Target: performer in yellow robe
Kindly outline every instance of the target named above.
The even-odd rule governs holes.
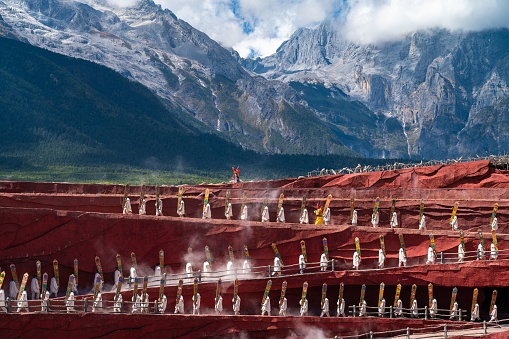
[[[316,216],[315,224],[323,224],[323,211],[321,206],[319,205],[317,205],[317,209],[314,212]]]

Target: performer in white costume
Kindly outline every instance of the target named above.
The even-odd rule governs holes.
[[[280,303],[279,317],[280,316],[286,316],[287,306],[287,299],[288,298],[284,297],[282,303]]]
[[[376,215],[372,215],[371,222],[373,227],[378,227],[379,221],[379,213],[378,211],[374,214]]]
[[[278,277],[281,273],[281,270],[283,265],[279,257],[276,256],[274,259],[274,265],[272,275],[278,275]]]
[[[303,274],[306,267],[306,263],[304,255],[301,253],[299,256],[298,262],[299,264],[300,273]]]
[[[328,262],[326,254],[323,252],[322,252],[320,260],[320,267],[321,271],[326,271],[328,266]]]
[[[17,301],[17,313],[19,313],[23,311],[25,312],[29,312],[27,297],[27,293],[25,289],[22,293],[20,300]]]
[[[218,298],[214,298],[215,302],[215,313],[219,315],[223,311],[222,298],[221,293]]]
[[[160,198],[156,198],[155,206],[156,210],[156,216],[163,216],[163,211],[162,213],[163,207],[163,202]]]
[[[495,245],[492,243],[490,246],[490,260],[497,260],[498,256],[498,249],[496,249]]]
[[[285,218],[284,209],[282,205],[278,212],[277,217],[276,223],[277,222],[285,223]]]
[[[478,244],[477,253],[477,260],[484,260],[485,258],[485,251],[482,244],[480,243]]]
[[[270,218],[269,217],[269,213],[268,206],[265,206],[262,213],[262,217],[261,221],[264,222],[268,222]]]
[[[398,256],[399,262],[399,267],[406,267],[407,259],[407,258],[403,249],[404,248],[400,248]]]
[[[450,224],[452,230],[457,230],[459,229],[457,216],[454,216],[452,222],[451,220]]]
[[[193,305],[193,315],[199,315],[200,313],[201,297],[199,293],[197,293],[196,296],[196,301],[195,303],[195,298],[194,294],[192,297]]]
[[[497,231],[498,229],[498,221],[497,217],[494,217],[492,222],[491,224],[491,228],[493,232],[493,230]]]
[[[129,198],[126,198],[123,208],[123,214],[132,214],[132,209],[131,205],[130,200]]]
[[[146,201],[147,200],[143,199],[140,201],[139,208],[139,215],[146,215]]]
[[[458,316],[458,303],[456,302],[454,302],[453,306],[453,310],[452,308],[450,315],[450,319],[452,320]]]
[[[244,205],[241,215],[241,220],[248,220],[248,210],[247,205]]]
[[[231,220],[231,219],[233,215],[231,202],[230,204],[229,202],[225,211],[225,216],[227,220]]]
[[[383,269],[384,268],[384,264],[386,257],[382,249],[380,247],[379,251],[378,260],[378,267],[379,269]]]
[[[472,312],[471,316],[471,320],[472,322],[478,320],[480,321],[479,311],[479,307],[478,303],[476,303]]]
[[[174,314],[184,314],[184,300],[182,295],[181,294],[178,302],[175,307]]]
[[[101,312],[103,311],[102,306],[102,294],[99,292],[97,295],[96,299],[94,301],[92,309],[92,312]]]
[[[72,291],[69,295],[69,296],[65,303],[66,309],[68,314],[74,311],[74,301],[75,299],[74,294]]]
[[[167,299],[166,295],[163,294],[162,298],[159,299],[158,304],[158,312],[161,313],[165,313],[167,306]]]
[[[411,310],[412,317],[414,317],[418,318],[418,310],[417,301],[418,300],[414,299],[410,310]]]
[[[354,251],[353,258],[353,267],[356,271],[357,269],[358,271],[360,264],[361,261],[357,251]]]
[[[44,296],[41,301],[41,311],[44,312],[48,312],[49,308],[49,304],[50,292],[48,291],[46,291]]]
[[[113,313],[120,313],[121,311],[121,306],[123,301],[122,294],[119,294],[118,298],[117,299],[114,303]]]
[[[305,208],[304,208],[299,220],[300,224],[309,224],[309,219],[308,210]]]
[[[402,317],[403,315],[403,308],[402,301],[399,299],[398,299],[396,308],[394,313],[396,317]]]
[[[325,211],[323,215],[323,220],[325,225],[329,225],[331,221],[331,213],[330,208],[326,208],[328,209],[325,209]]]
[[[465,250],[464,250],[462,245],[460,243],[458,246],[458,262],[461,263],[464,261],[465,254]]]
[[[238,315],[240,314],[240,310],[241,298],[237,295],[236,301],[234,297],[232,300],[233,308],[234,315]]]
[[[325,297],[323,305],[321,309],[321,313],[320,317],[323,317],[325,315],[328,317],[330,317],[329,305],[329,301],[327,297],[326,299]]]
[[[185,207],[184,200],[182,200],[179,207],[177,209],[177,213],[179,217],[184,217],[185,215]]]
[[[340,298],[342,299],[338,299],[337,304],[337,317],[341,316],[345,316],[345,302],[344,298]]]
[[[431,318],[434,319],[436,318],[438,310],[437,309],[437,300],[435,299],[433,299],[431,308],[429,310]]]
[[[368,315],[367,314],[367,304],[365,300],[363,300],[363,301],[360,308],[359,315],[361,317]]]
[[[427,257],[426,265],[435,264],[436,258],[435,254],[431,246],[431,244],[428,248]]]
[[[358,215],[357,210],[354,210],[352,216],[352,222],[351,220],[352,226],[357,226],[358,219]]]
[[[385,313],[386,302],[384,298],[382,298],[382,302],[381,300],[380,305],[378,309],[378,316],[380,317],[384,317]]]
[[[308,314],[308,302],[307,298],[303,299],[300,299],[299,303],[300,307],[300,315],[303,316],[307,316]]]
[[[495,305],[494,304],[493,309],[490,315],[491,317],[489,321],[487,322],[491,323],[493,322],[498,323],[498,318],[497,305]]]
[[[424,213],[421,218],[421,220],[419,224],[419,230],[426,230],[426,219]]]
[[[266,314],[265,313],[269,316],[271,316],[271,310],[270,299],[267,295],[267,297],[261,307],[261,314],[262,316]]]
[[[390,223],[390,227],[393,228],[397,228],[398,226],[397,213],[395,212],[393,212],[392,217]]]
[[[204,210],[203,211],[202,215],[202,219],[211,219],[211,208],[209,203],[206,204],[208,205],[206,205]]]

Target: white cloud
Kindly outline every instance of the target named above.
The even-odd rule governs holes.
[[[194,27],[202,31],[226,47],[233,47],[243,57],[251,55],[263,57],[272,54],[297,28],[317,25],[331,15],[338,6],[337,0],[154,0],[164,8],[168,8],[180,18],[188,22]],[[244,27],[250,27],[246,31]]]
[[[353,41],[360,43],[371,43],[396,39],[405,34],[421,29],[438,27],[457,30],[475,31],[490,28],[509,27],[509,1],[503,0],[487,0],[483,1],[475,0],[388,0],[384,1],[376,0],[348,0],[344,28],[346,37]]]

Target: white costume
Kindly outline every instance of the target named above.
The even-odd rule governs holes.
[[[352,220],[351,222],[353,226],[357,226],[358,218],[357,210],[354,210],[352,216]]]
[[[406,267],[407,257],[406,259],[405,250],[404,252],[403,248],[400,248],[398,256],[399,258],[399,267]]]
[[[320,267],[321,271],[326,271],[328,266],[328,262],[327,257],[325,253],[323,253],[321,254],[320,263]]]
[[[321,315],[319,316],[324,317],[322,316],[327,315],[327,317],[330,317],[329,306],[329,302],[328,298],[325,298],[324,301],[323,305],[321,309]]]
[[[396,308],[394,313],[396,317],[401,317],[403,316],[403,312],[402,301],[399,299],[398,299]]]
[[[218,299],[215,298],[215,310],[216,314],[221,314],[221,313],[223,310],[222,300],[222,296],[220,294]]]
[[[241,215],[240,219],[243,220],[248,220],[248,210],[247,205],[244,205]]]
[[[121,294],[119,294],[118,298],[114,303],[114,305],[113,312],[118,313],[122,312],[121,311],[121,307],[123,299]]]
[[[94,301],[92,309],[92,312],[101,312],[103,311],[102,306],[102,296],[99,292],[95,300]]]
[[[460,243],[458,246],[458,262],[460,263],[464,261],[465,251],[463,248],[463,247]]]
[[[240,308],[241,298],[237,295],[236,301],[234,297],[233,300],[232,298],[233,308],[234,315],[239,315],[240,313]]]
[[[384,317],[385,313],[386,302],[384,298],[382,298],[382,302],[381,300],[380,305],[378,309],[378,316],[380,317]]]
[[[156,206],[156,216],[163,216],[162,209],[163,211],[163,201],[161,199],[157,199],[156,197],[155,208]]]
[[[271,316],[271,310],[270,299],[267,295],[267,297],[262,305],[261,309],[261,313],[262,317],[266,312],[268,316]]]
[[[114,285],[112,289],[112,291],[116,291],[117,287],[118,286],[121,274],[119,270],[117,269],[119,268],[117,268],[114,273]]]
[[[303,274],[306,267],[306,263],[304,255],[301,253],[299,256],[298,262],[299,264],[300,273]]]
[[[66,300],[65,304],[67,311],[67,313],[72,313],[70,312],[74,311],[74,303],[75,297],[74,299],[74,294],[72,291],[69,295],[68,299]]]
[[[435,299],[433,299],[431,308],[429,309],[430,315],[432,319],[435,319],[437,315],[437,300]]]
[[[379,221],[379,212],[377,211],[375,215],[372,215],[371,222],[373,227],[378,227]]]
[[[206,273],[211,272],[211,270],[210,263],[207,261],[205,261],[203,265],[203,272]]]
[[[52,295],[53,293],[55,297],[57,297],[59,286],[57,284],[55,276],[54,278],[53,276],[50,282],[50,292]]]
[[[40,288],[38,280],[35,276],[31,281],[31,292],[32,300],[34,300],[39,299],[40,293]]]
[[[41,311],[44,312],[48,312],[49,308],[49,304],[50,292],[48,291],[47,290],[44,296],[41,301]]]
[[[146,215],[146,203],[145,199],[142,199],[139,206],[139,215]]]
[[[132,214],[132,209],[131,205],[130,200],[129,198],[126,198],[123,208],[123,214]]]
[[[285,297],[283,297],[283,301],[280,304],[279,316],[286,316],[287,306],[287,298]]]
[[[490,260],[497,260],[498,256],[498,251],[493,243],[490,246]]]
[[[378,267],[381,269],[383,269],[384,268],[384,264],[386,257],[382,249],[379,249],[378,263]]]
[[[18,300],[17,305],[17,312],[19,313],[23,311],[24,310],[25,312],[29,312],[27,297],[27,293],[26,290],[22,292],[22,294],[20,300]]]
[[[458,304],[459,303],[455,302],[454,301],[453,308],[451,311],[450,315],[450,319],[452,320],[456,317],[458,316]]]
[[[484,260],[485,258],[485,251],[481,243],[479,243],[477,250],[477,260]]]
[[[3,289],[0,289],[0,312],[7,312],[5,298],[5,294]]]
[[[250,271],[250,267],[249,260],[245,259],[243,265],[243,272],[245,273],[249,273]]]
[[[325,225],[328,225],[330,223],[331,219],[331,215],[330,208],[327,208],[324,213],[323,216],[323,220]]]
[[[308,212],[306,208],[304,208],[299,220],[300,224],[309,224],[309,217]]]
[[[497,217],[494,217],[494,218],[491,224],[491,229],[496,231],[497,229],[498,231],[498,221]]]
[[[457,230],[459,229],[458,225],[458,221],[457,216],[454,216],[453,220],[450,223],[451,229],[453,230]]]
[[[147,292],[145,295],[145,299],[144,303],[142,300],[140,305],[141,307],[140,312],[143,313],[149,313],[149,295]]]
[[[360,317],[368,315],[367,314],[367,305],[365,300],[363,300],[363,301],[360,308],[359,315]]]
[[[425,215],[423,214],[420,221],[419,226],[419,230],[426,230],[426,224]]]
[[[418,300],[414,299],[410,310],[411,310],[412,317],[417,317],[418,319],[418,310],[417,301]]]
[[[140,312],[141,302],[141,296],[137,294],[137,295],[132,297],[132,303],[133,301],[131,312],[134,313]]]
[[[233,265],[232,261],[228,261],[227,263],[227,267],[226,268],[227,274],[231,274],[232,273]]]
[[[308,314],[308,302],[307,297],[306,299],[302,299],[299,301],[300,309],[300,315],[303,316],[307,316]]]
[[[19,290],[14,280],[11,280],[9,286],[9,295],[10,299],[14,299],[13,300],[17,299],[17,296],[19,292]]]
[[[490,315],[491,317],[489,321],[487,322],[491,323],[493,322],[497,323],[498,322],[497,305],[494,305],[493,309]]]
[[[479,306],[476,302],[473,312],[472,310],[471,319],[471,321],[480,320],[479,311]]]
[[[232,207],[231,203],[228,203],[225,213],[225,216],[227,220],[231,220],[231,219],[233,215],[232,211]]]
[[[161,277],[162,273],[161,275],[161,268],[158,264],[155,268],[154,272],[154,276],[157,277]]]
[[[281,271],[281,268],[283,265],[279,257],[275,257],[274,260],[274,266],[273,270],[272,275],[280,275]]]
[[[182,295],[181,294],[178,302],[175,307],[174,314],[179,314],[177,313],[184,314],[184,300]]]
[[[189,262],[186,263],[186,268],[185,270],[188,278],[192,278],[193,272],[192,264]]]
[[[194,294],[192,297],[193,305],[193,315],[198,314],[199,316],[200,312],[201,297],[199,293],[197,293],[196,296],[196,301],[195,303],[195,298]]]
[[[341,303],[339,298],[338,300],[337,303],[337,317],[341,316],[345,316],[345,301],[343,298],[341,298]]]
[[[136,277],[137,279],[137,274],[136,269],[135,267],[131,267],[130,270],[130,278],[133,282]]]
[[[165,313],[167,306],[167,297],[163,294],[162,298],[159,299],[158,306],[158,312],[161,313]]]
[[[393,212],[392,217],[390,223],[390,227],[393,228],[397,228],[398,226],[397,213],[395,212]]]
[[[269,220],[269,213],[268,206],[265,206],[262,213],[262,217],[261,221],[264,222],[268,222]]]
[[[210,205],[208,202],[207,205],[206,205],[204,210],[203,211],[202,215],[202,219],[211,219],[211,210]]]
[[[184,200],[182,200],[180,204],[180,207],[177,208],[177,213],[179,216],[180,217],[184,217],[185,213],[185,207]]]
[[[357,251],[354,251],[353,258],[353,268],[357,270],[358,270],[360,265],[360,260],[361,262],[359,255]]]
[[[277,217],[276,223],[277,222],[285,223],[285,218],[284,209],[285,208],[281,207],[278,212]]]
[[[434,264],[436,259],[435,254],[431,246],[428,247],[427,259],[426,263],[427,265]]]

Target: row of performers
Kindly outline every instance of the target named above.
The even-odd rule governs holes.
[[[331,223],[331,211],[329,207],[325,207],[325,211],[319,203],[313,213],[316,215],[315,224],[323,224],[327,225]],[[458,218],[456,214],[457,209],[453,211],[449,221],[449,225],[452,230],[459,230]],[[391,209],[391,218],[388,226],[396,229],[399,225],[397,212]],[[379,227],[379,212],[378,207],[375,207],[372,214],[371,223],[372,227]],[[309,213],[307,208],[303,207],[299,221],[300,224],[309,224]],[[276,221],[282,223],[286,222],[284,207],[278,205]],[[211,208],[208,202],[203,206],[202,219],[211,219]],[[268,206],[264,204],[261,217],[261,222],[269,222],[270,218]],[[228,203],[225,208],[225,218],[230,221],[233,217],[232,203]],[[177,214],[181,217],[185,217],[185,205],[184,200],[180,200],[177,209]],[[490,221],[490,226],[492,230],[498,230],[498,221],[495,210]],[[351,213],[351,223],[354,227],[358,225],[358,211],[352,208]],[[419,230],[426,230],[426,217],[421,211],[419,218]],[[132,214],[131,202],[127,197],[123,209],[123,214]],[[155,205],[156,207],[156,216],[162,216],[162,200],[156,199]],[[248,206],[244,203],[241,213],[240,220],[248,220]],[[142,199],[139,210],[140,215],[146,215],[146,204],[144,199]],[[498,211],[498,203],[496,208]]]
[[[113,303],[113,312],[118,313],[126,311],[126,305],[130,304],[130,313],[150,313],[150,298],[145,286],[141,294],[134,293],[130,303],[125,303],[120,292],[115,297]],[[353,308],[352,315],[361,317],[371,315],[376,315],[383,317],[388,315],[386,303],[383,293],[385,286],[382,282],[380,289],[380,298],[375,312],[368,312],[367,302],[364,298],[366,286],[362,285],[361,294],[361,300],[358,306]],[[418,318],[422,311],[418,307],[415,295],[417,286],[413,284],[409,309],[404,309],[402,301],[399,297],[401,290],[400,283],[397,287],[394,305],[391,316],[402,317],[406,314]],[[261,304],[261,315],[272,316],[271,300],[269,296],[272,283],[269,279]],[[336,317],[346,317],[348,313],[343,295],[345,286],[341,283],[339,296],[336,303]],[[436,299],[432,297],[433,286],[428,284],[428,295],[431,303],[426,311],[431,319],[436,319],[439,314],[438,303]],[[285,295],[287,284],[284,280],[278,305],[278,316],[288,316],[288,301]],[[303,286],[302,296],[298,303],[300,316],[308,316],[309,308],[309,302],[307,298],[307,291],[308,285],[306,281]],[[330,317],[330,304],[327,295],[327,284],[322,285],[322,297],[320,301],[321,317],[325,316]],[[101,292],[97,292],[94,297],[91,312],[103,312],[109,309],[103,300]],[[217,291],[214,300],[214,308],[215,314],[221,315],[224,310],[221,289],[221,279],[219,279]],[[174,314],[185,314],[184,299],[182,292],[182,282],[180,282],[175,303]],[[192,301],[192,315],[200,315],[201,300],[196,279]],[[232,308],[234,315],[240,315],[241,305],[241,298],[238,293],[238,280],[235,280],[234,293],[232,300]],[[27,299],[27,292],[23,291],[16,304],[15,312],[29,312],[33,305],[29,307]],[[168,303],[166,295],[162,291],[154,305],[154,313],[165,313]],[[459,319],[460,313],[456,299],[458,289],[454,288],[449,315],[450,320]],[[480,321],[479,305],[477,301],[477,288],[474,292],[470,321]],[[493,292],[490,308],[490,322],[498,322],[498,315],[496,302],[497,290]],[[75,294],[71,291],[64,301],[67,313],[75,312]],[[50,309],[49,292],[47,291],[41,301],[41,311],[46,312]],[[7,312],[5,300],[0,300],[0,311]]]

